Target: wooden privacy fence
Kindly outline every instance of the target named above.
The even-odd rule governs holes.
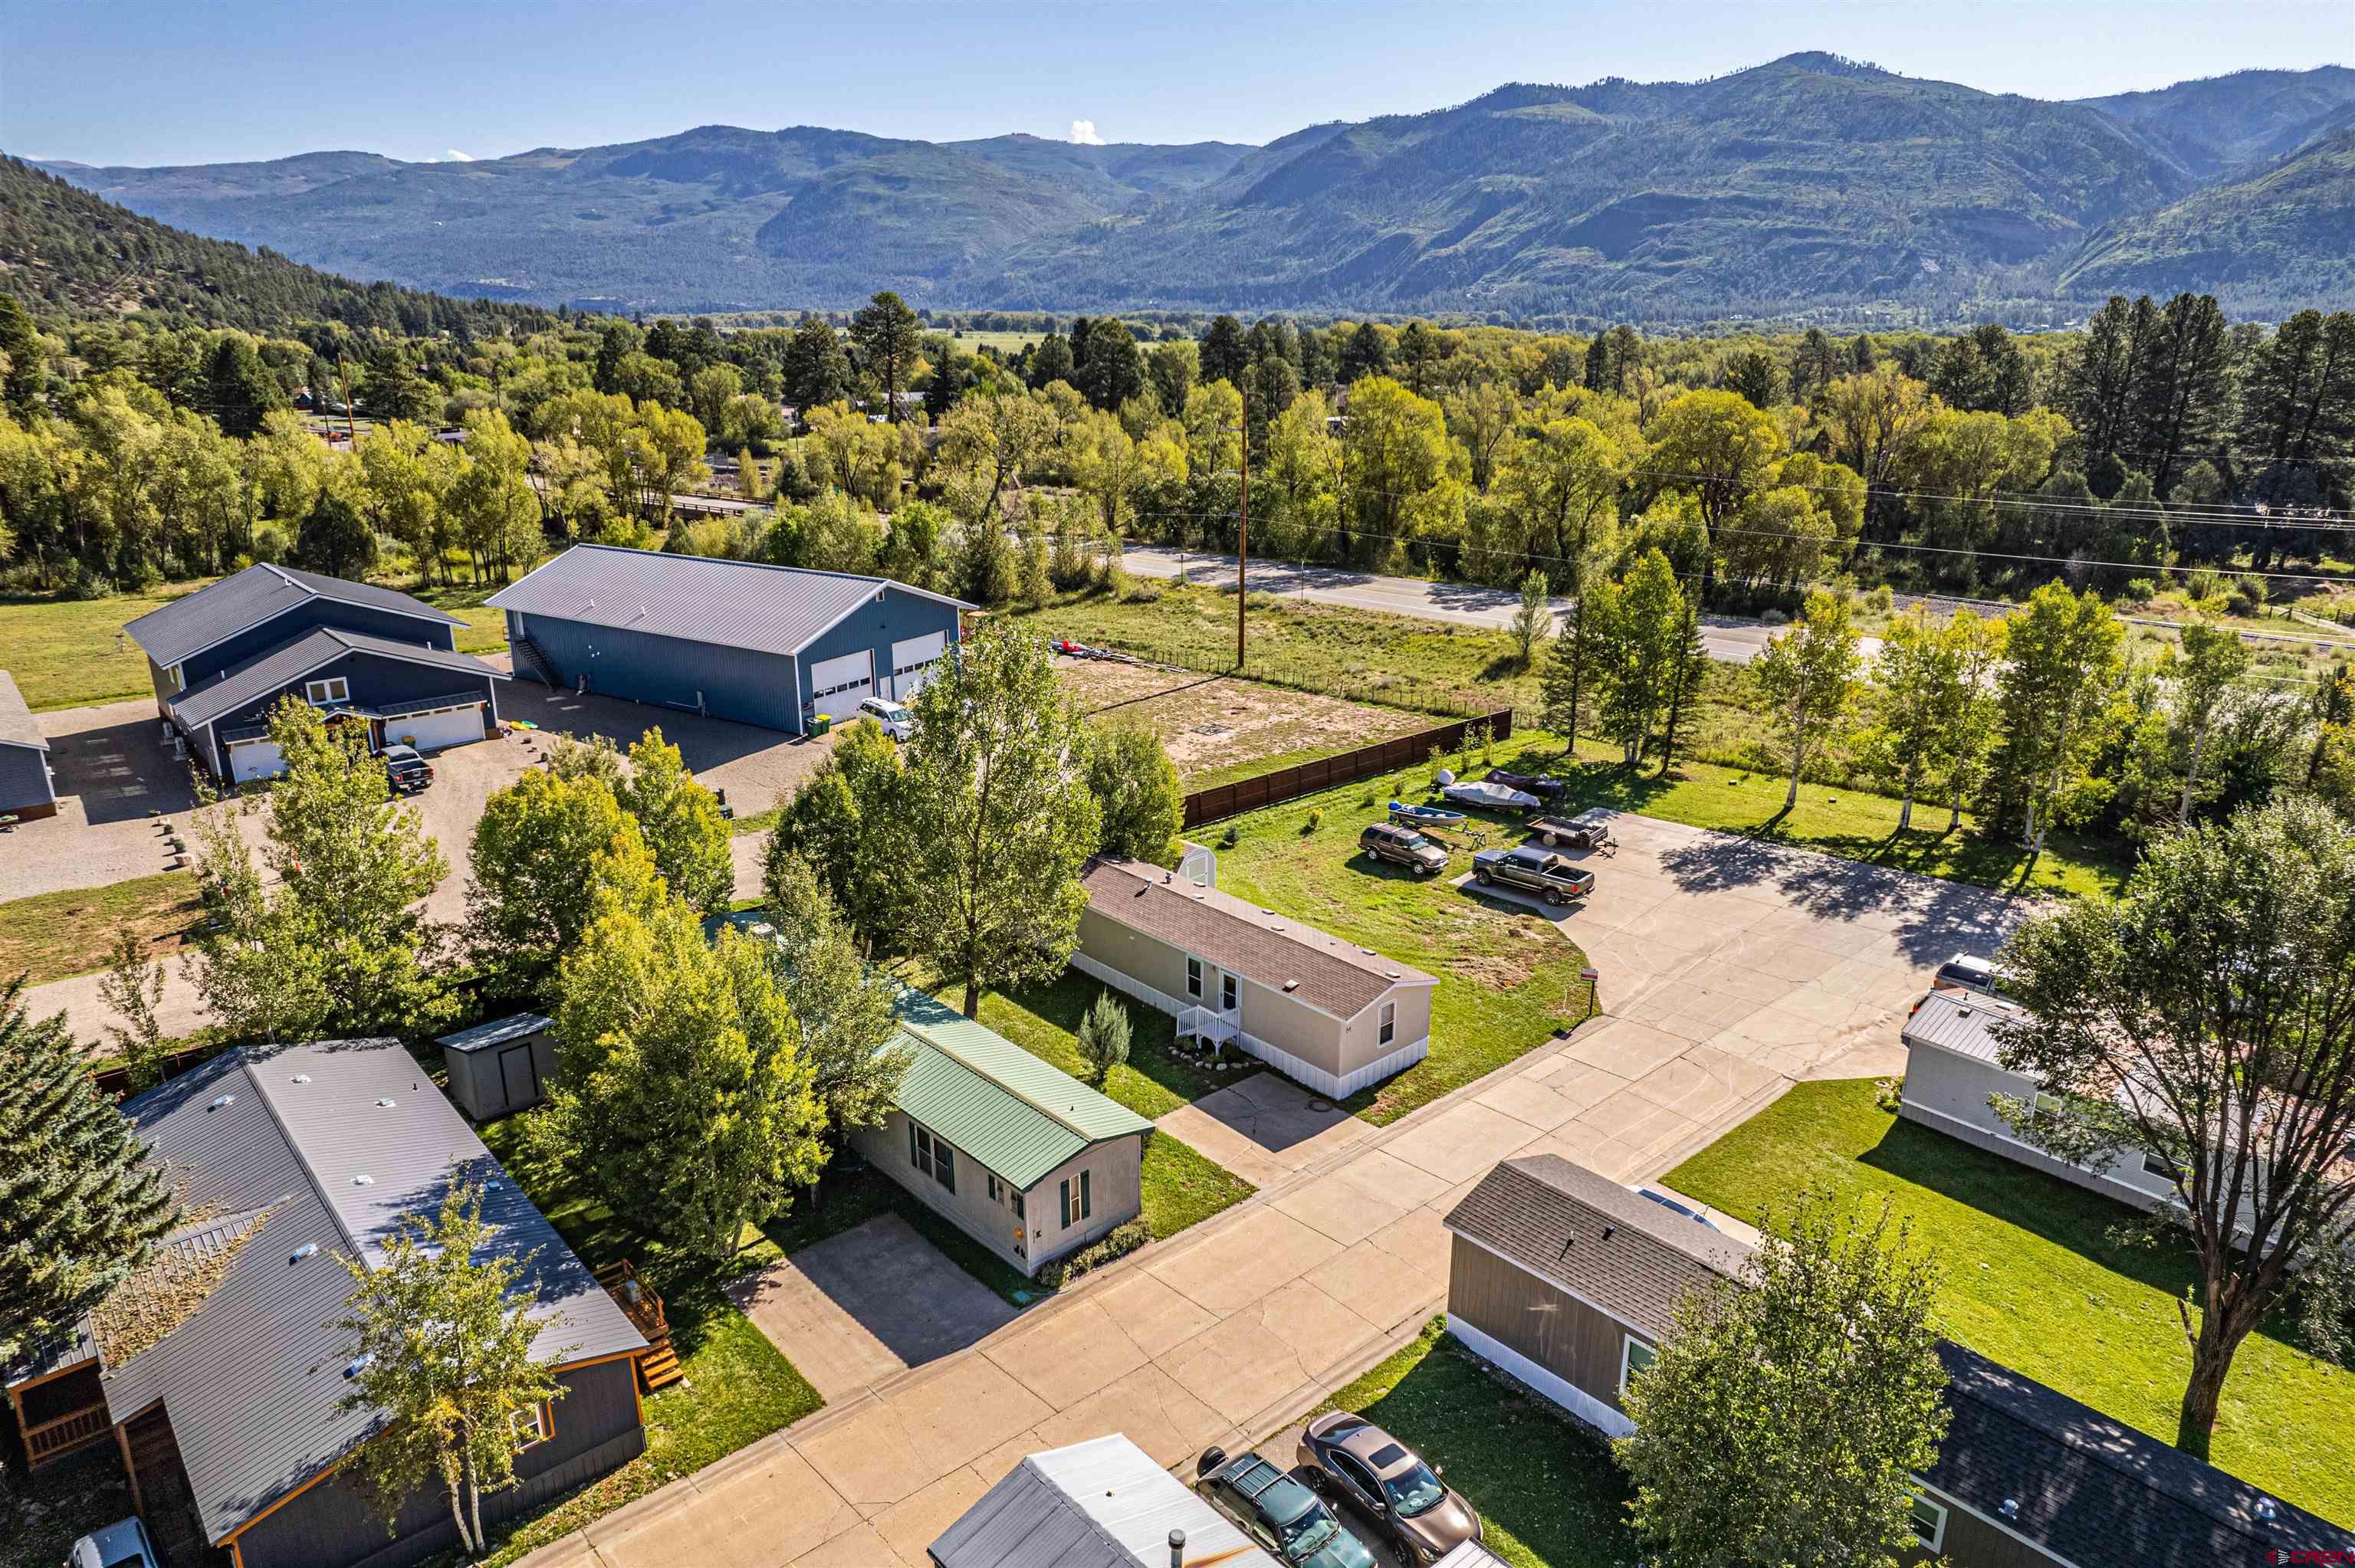
[[[1183,825],[1186,829],[1399,769],[1425,760],[1434,747],[1444,752],[1459,749],[1473,728],[1487,726],[1491,738],[1500,740],[1512,735],[1513,710],[1502,710],[1379,742],[1354,750],[1191,793],[1185,797]]]

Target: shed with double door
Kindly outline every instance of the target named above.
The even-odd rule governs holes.
[[[538,1105],[557,1074],[552,1019],[541,1014],[525,1013],[479,1025],[439,1038],[448,1075],[450,1097],[471,1120],[482,1123]]]
[[[806,733],[819,715],[846,720],[869,694],[906,700],[935,673],[958,641],[962,612],[972,608],[954,599],[880,577],[579,544],[492,597],[487,603],[505,611],[517,676],[793,733]]]

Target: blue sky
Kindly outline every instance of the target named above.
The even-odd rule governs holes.
[[[1252,6],[1221,0],[1039,0],[1024,5],[913,0],[836,4],[584,0],[566,6],[421,0],[399,6],[331,0],[12,0],[0,6],[0,148],[20,155],[143,165],[260,158],[327,148],[362,148],[413,160],[637,140],[713,122],[767,128],[801,122],[939,141],[1018,131],[1114,141],[1263,141],[1313,122],[1442,107],[1508,80],[1584,82],[1604,75],[1684,79],[1732,70],[1802,48],[1831,49],[1902,72],[2043,97],[2092,96],[2240,69],[2355,62],[2355,7],[2340,0],[1911,0],[1720,4],[1717,0],[1588,0],[1541,5],[1506,0],[1296,0]]]

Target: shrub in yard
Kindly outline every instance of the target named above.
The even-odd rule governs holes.
[[[1124,1008],[1109,991],[1103,991],[1082,1018],[1075,1038],[1080,1054],[1091,1065],[1092,1081],[1101,1086],[1112,1069],[1127,1062],[1131,1046],[1131,1024]]]
[[[1149,1224],[1141,1217],[1123,1224],[1097,1241],[1042,1266],[1035,1278],[1048,1289],[1059,1289],[1095,1268],[1101,1267],[1148,1244],[1153,1238]]]
[[[1320,828],[1324,813],[1322,807],[1312,809],[1307,817],[1303,832],[1312,832]]]
[[[1769,626],[1781,626],[1788,623],[1789,618],[1782,609],[1770,608],[1763,613],[1760,619],[1763,624]]]

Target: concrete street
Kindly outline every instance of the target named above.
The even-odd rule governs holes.
[[[1958,949],[1990,950],[2018,910],[1999,895],[1629,816],[1617,856],[1599,858],[1593,899],[1557,916],[1602,969],[1604,1016],[1381,1129],[1337,1115],[1265,1073],[1163,1118],[1204,1153],[1263,1183],[1254,1199],[1106,1269],[957,1350],[871,1383],[872,1357],[844,1371],[810,1365],[836,1327],[773,1329],[814,1382],[866,1389],[527,1558],[537,1568],[669,1568],[686,1561],[722,1568],[922,1568],[928,1542],[1028,1452],[1122,1430],[1163,1463],[1180,1467],[1212,1441],[1232,1447],[1279,1429],[1328,1389],[1377,1360],[1444,1304],[1448,1244],[1440,1219],[1495,1160],[1518,1152],[1557,1151],[1622,1181],[1650,1177],[1721,1135],[1802,1077],[1877,1075],[1899,1065],[1898,1025],[1935,963]],[[835,1305],[878,1317],[877,1340],[897,1330],[840,1286]]]
[[[1519,602],[1517,591],[1420,579],[1383,577],[1346,568],[1253,560],[1249,568],[1250,588],[1301,599],[1503,630],[1509,626]],[[1130,545],[1122,556],[1122,567],[1137,575],[1231,588],[1237,577],[1234,556]],[[1757,657],[1778,631],[1755,621],[1719,614],[1701,618],[1701,637],[1710,659],[1745,664]],[[1864,658],[1876,657],[1880,640],[1867,637],[1859,642]],[[1557,617],[1568,609],[1570,600],[1558,597],[1550,602]]]

